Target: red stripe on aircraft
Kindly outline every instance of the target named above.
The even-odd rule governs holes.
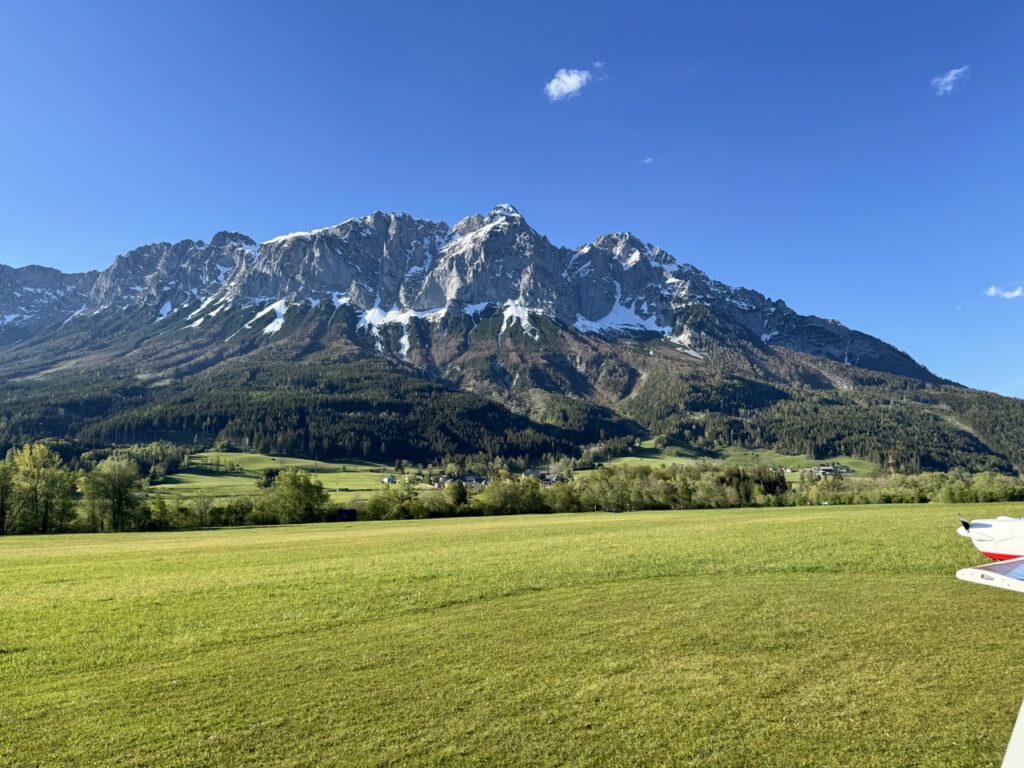
[[[986,552],[982,551],[982,554],[989,558],[993,560],[1000,561],[1015,559],[1022,557],[1022,555],[1016,554],[1010,554],[994,553]]]

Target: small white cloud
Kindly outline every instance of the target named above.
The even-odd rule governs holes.
[[[592,74],[589,70],[566,69],[559,69],[551,80],[546,84],[544,89],[550,101],[554,102],[578,95],[581,91],[592,79]]]
[[[946,95],[952,92],[957,81],[967,73],[970,67],[966,64],[965,66],[949,70],[941,76],[936,77],[931,80],[931,84],[935,92],[939,96]]]
[[[653,163],[655,158],[651,157],[646,157],[640,162],[645,165],[649,165]]]
[[[997,297],[1009,300],[1019,298],[1024,296],[1024,286],[1018,286],[1014,289],[1006,290],[1000,288],[996,286],[990,286],[985,292],[988,297]]]

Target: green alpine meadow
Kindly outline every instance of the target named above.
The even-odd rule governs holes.
[[[987,766],[998,766],[1019,702],[1001,694],[1024,687],[1016,628],[1024,621],[1024,605],[1014,593],[976,587],[952,578],[956,568],[978,564],[978,552],[954,532],[958,516],[1022,515],[1021,504],[956,505],[930,504],[581,514],[323,524],[177,532],[0,538],[0,763],[6,766],[333,766],[356,765]]]

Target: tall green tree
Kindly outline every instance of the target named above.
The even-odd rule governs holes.
[[[1,460],[0,465],[0,535],[4,535],[16,529],[15,502],[15,477],[16,469],[12,460]]]
[[[71,516],[74,485],[70,472],[64,467],[59,457],[40,441],[14,452],[14,497],[19,516],[18,526],[20,530],[47,534],[54,529],[61,530]]]
[[[54,530],[63,530],[71,515],[73,499],[73,484],[71,475],[64,467],[61,458],[43,443],[36,443],[25,446],[14,453],[13,460],[16,470],[14,487],[16,504],[19,508],[19,529],[26,532],[48,533]]]
[[[278,474],[269,493],[264,500],[264,504],[277,515],[282,522],[310,522],[321,518],[329,502],[329,496],[321,482],[305,471],[293,469],[287,469]]]
[[[138,465],[130,459],[119,457],[111,457],[99,463],[93,471],[81,478],[79,484],[86,506],[96,514],[100,529],[108,528],[117,531],[125,530],[131,527],[138,527],[140,510],[144,508],[141,482]]]
[[[449,502],[455,507],[460,507],[466,504],[468,499],[468,492],[461,480],[455,480],[447,484],[444,491]]]

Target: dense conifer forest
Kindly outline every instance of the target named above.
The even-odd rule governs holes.
[[[0,384],[0,452],[41,438],[61,441],[67,454],[164,440],[193,448],[223,443],[245,450],[329,459],[406,460],[424,462],[447,456],[502,456],[529,461],[548,455],[580,456],[585,446],[628,436],[667,436],[706,453],[732,446],[761,447],[818,458],[847,454],[899,472],[952,470],[1013,472],[1024,463],[1024,402],[952,386],[909,387],[896,377],[850,391],[828,390],[759,382],[734,375],[717,377],[663,376],[653,371],[617,410],[575,397],[547,394],[536,408],[511,407],[380,358],[331,366],[294,364],[223,366],[181,381],[125,383],[125,377],[98,372]]]

